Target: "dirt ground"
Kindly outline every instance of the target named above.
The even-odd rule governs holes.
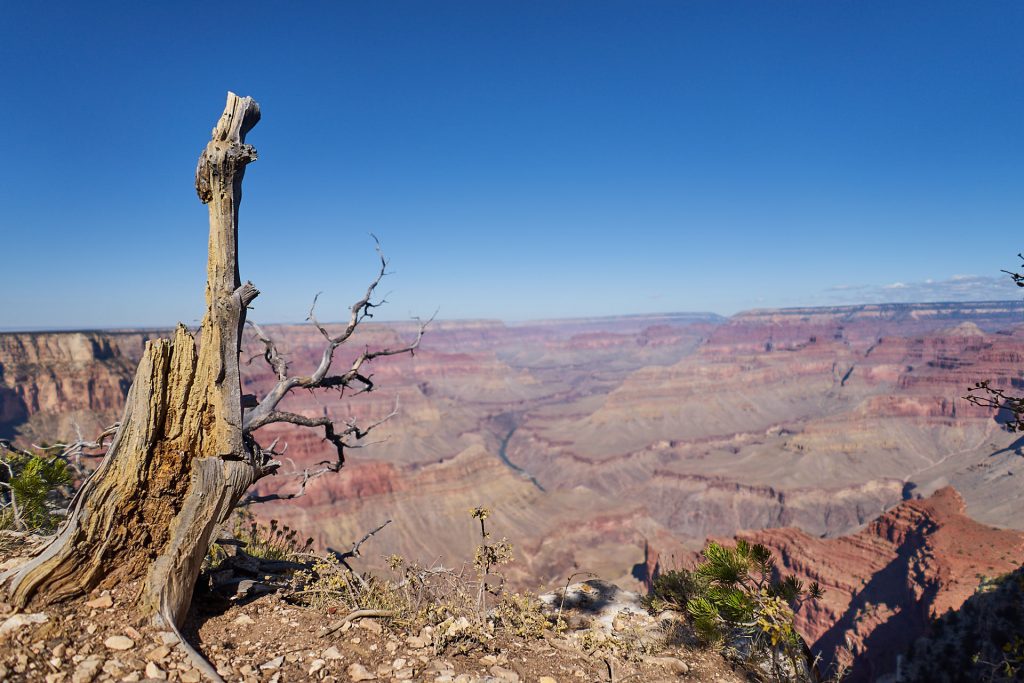
[[[241,604],[208,595],[198,595],[182,634],[200,651],[227,681],[282,683],[293,681],[426,681],[435,683],[508,682],[538,683],[656,681],[744,681],[715,651],[682,645],[659,653],[623,658],[604,654],[600,648],[588,651],[578,633],[527,639],[502,635],[460,653],[435,651],[428,632],[413,632],[369,618],[354,621],[325,638],[320,635],[338,616],[286,602],[274,593]],[[172,633],[144,624],[130,608],[136,587],[129,585],[75,602],[50,606],[16,617],[6,633],[0,634],[0,681],[44,681],[48,683],[87,683],[91,681],[177,681],[195,683],[205,680]],[[0,602],[0,624],[9,623],[14,610]]]

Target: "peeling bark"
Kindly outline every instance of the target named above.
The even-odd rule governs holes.
[[[32,600],[51,602],[132,580],[141,580],[139,606],[141,613],[179,626],[187,612],[198,573],[216,525],[225,519],[248,488],[264,473],[242,428],[242,408],[238,357],[246,307],[259,293],[250,283],[240,284],[237,254],[238,213],[244,167],[256,158],[255,150],[243,140],[259,119],[259,107],[253,100],[231,94],[196,169],[196,186],[200,199],[209,205],[210,227],[205,315],[201,327],[199,348],[190,332],[180,324],[171,339],[149,341],[127,398],[124,416],[102,463],[78,493],[58,534],[34,559],[3,576],[13,603],[22,608]]]
[[[359,324],[384,302],[371,299],[386,270],[387,262],[379,249],[381,269],[362,297],[350,308],[350,319],[342,334],[332,337],[310,312],[309,318],[326,340],[319,366],[309,375],[290,375],[284,357],[258,326],[252,326],[279,381],[263,399],[243,411],[239,366],[240,343],[247,307],[259,293],[251,283],[240,282],[238,258],[238,215],[244,169],[257,155],[244,138],[261,117],[257,103],[228,92],[227,105],[197,163],[195,187],[201,201],[208,205],[210,223],[205,313],[199,333],[200,345],[182,324],[177,327],[172,338],[149,341],[127,397],[124,413],[101,464],[76,495],[56,536],[30,561],[0,576],[11,602],[21,609],[33,601],[49,603],[131,581],[138,584],[137,612],[176,630],[187,614],[193,589],[216,526],[225,520],[254,482],[278,470],[273,446],[261,448],[252,434],[262,426],[278,422],[323,429],[325,439],[337,449],[337,460],[294,475],[302,478],[301,496],[308,481],[343,468],[345,453],[388,417],[364,428],[349,420],[339,427],[326,417],[314,418],[276,409],[291,389],[339,391],[355,386],[358,394],[375,388],[365,368],[377,358],[416,352],[427,323],[421,324],[414,340],[402,347],[362,351],[341,374],[330,374],[335,350],[350,339]],[[212,681],[221,680],[209,664],[183,642],[192,659]]]

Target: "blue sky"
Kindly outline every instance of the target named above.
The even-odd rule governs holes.
[[[193,166],[230,89],[259,100],[264,118],[249,137],[261,156],[248,170],[241,216],[241,272],[263,291],[252,316],[264,322],[302,320],[314,293],[324,290],[322,318],[338,318],[374,272],[371,231],[379,236],[393,264],[387,319],[440,311],[441,317],[514,319],[705,309],[725,314],[748,308],[907,299],[998,298],[1017,296],[997,271],[1016,265],[1024,210],[1024,2],[847,1],[343,2],[303,3],[0,3],[0,225],[6,286],[0,290],[0,329],[190,324],[201,316],[207,215],[192,189]]]

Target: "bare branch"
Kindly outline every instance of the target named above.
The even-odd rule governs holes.
[[[263,357],[274,372],[278,379],[282,381],[287,379],[288,364],[284,356],[280,354],[273,341],[265,333],[259,325],[249,319],[247,323],[253,330],[257,338],[264,346],[264,350]]]
[[[389,519],[363,536],[360,540],[356,541],[349,550],[342,553],[329,549],[336,559],[343,563],[348,559],[360,556],[359,551],[361,545],[383,529],[393,521]]]
[[[398,402],[396,398],[395,407],[391,412],[375,422],[365,427],[361,427],[353,420],[348,421],[340,432],[329,416],[309,417],[286,411],[275,411],[267,415],[254,429],[273,423],[284,423],[313,428],[322,427],[325,433],[325,440],[330,441],[336,448],[337,456],[335,460],[320,461],[315,468],[306,468],[301,472],[292,472],[287,475],[300,478],[299,490],[286,494],[276,493],[264,495],[250,494],[237,505],[241,506],[279,500],[290,500],[305,495],[308,483],[326,474],[339,472],[345,464],[345,449],[355,449],[364,447],[370,443],[358,443],[379,426],[398,414]],[[270,474],[275,474],[280,462],[265,458],[259,469],[261,477]],[[284,453],[274,453],[275,440],[269,449],[259,449],[263,455],[280,455]],[[352,437],[353,441],[348,441],[345,437]]]
[[[364,295],[360,300],[353,304],[350,310],[350,320],[344,331],[336,337],[332,337],[323,325],[318,322],[314,315],[314,311],[319,292],[315,297],[307,318],[315,326],[334,348],[343,343],[352,335],[360,322],[365,318],[372,318],[371,310],[383,304],[384,301],[373,303],[371,301],[374,292],[385,275],[388,262],[382,251],[378,238],[371,233],[380,262],[380,267],[377,275],[368,287]]]
[[[371,617],[386,618],[395,616],[395,612],[390,610],[380,610],[360,609],[352,612],[320,633],[320,638],[326,638],[339,630],[347,623],[356,619]]]
[[[384,255],[377,237],[373,236],[380,259],[380,269],[362,297],[351,306],[348,324],[339,335],[332,336],[323,324],[318,321],[315,315],[315,307],[319,294],[315,297],[307,319],[318,329],[327,342],[318,365],[310,376],[287,376],[287,366],[271,340],[257,326],[253,326],[265,349],[264,357],[275,371],[278,381],[256,406],[246,411],[243,422],[243,432],[250,433],[274,420],[268,420],[271,414],[277,412],[277,407],[287,394],[295,388],[317,389],[322,388],[335,388],[342,392],[356,382],[361,387],[357,393],[373,390],[374,386],[370,376],[361,371],[364,364],[377,358],[415,352],[427,327],[434,317],[419,325],[416,336],[411,342],[400,347],[377,350],[365,349],[344,373],[333,375],[329,374],[336,349],[350,339],[361,322],[367,318],[372,318],[372,310],[386,302],[383,298],[375,303],[372,299],[377,287],[387,272],[388,262]]]

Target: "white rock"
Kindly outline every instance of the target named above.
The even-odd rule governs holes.
[[[313,675],[323,669],[326,665],[326,661],[323,659],[314,659],[311,663],[308,672],[309,675]]]
[[[146,666],[145,672],[147,678],[158,680],[167,680],[167,674],[154,662],[150,661]]]
[[[125,651],[134,648],[135,643],[130,637],[119,635],[109,636],[104,642],[104,645],[109,649],[119,651]]]
[[[353,663],[348,667],[347,672],[351,681],[355,682],[362,681],[374,680],[378,677],[369,671],[365,666],[359,663]]]
[[[325,660],[334,660],[343,659],[342,655],[339,650],[335,646],[331,646],[325,650],[321,653],[321,657]]]
[[[284,661],[284,656],[278,656],[260,665],[259,668],[262,670],[274,670],[278,669],[283,665]]]
[[[43,613],[24,613],[13,615],[6,619],[0,627],[0,636],[32,624],[38,624],[47,622],[49,618],[47,614]]]
[[[81,662],[72,675],[72,683],[90,683],[96,676],[100,670],[103,663],[103,658],[98,655],[92,655]]]
[[[256,623],[252,618],[245,614],[242,614],[233,620],[232,623],[236,625],[250,625]]]
[[[173,632],[167,631],[161,631],[158,635],[162,643],[168,645],[172,645],[178,643],[178,638]]]

